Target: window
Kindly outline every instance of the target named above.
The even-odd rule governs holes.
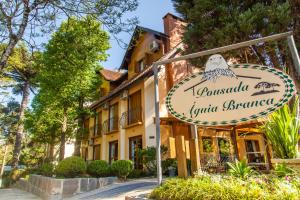
[[[211,137],[202,137],[202,141],[203,151],[205,153],[209,153],[213,152],[212,139]]]
[[[100,153],[101,149],[100,151],[100,145],[95,145],[93,148],[93,160],[100,160]]]
[[[230,143],[228,139],[222,138],[218,138],[217,142],[218,141],[219,154],[221,158],[228,157],[230,154]]]
[[[94,131],[93,135],[96,136],[98,131],[98,114],[96,114],[94,120]]]
[[[135,137],[129,138],[129,159],[133,161],[135,170],[136,169],[142,169],[142,165],[141,158],[139,156],[139,150],[143,149],[142,148],[142,136],[139,136]]]
[[[110,142],[109,145],[109,163],[110,165],[113,161],[118,160],[118,141],[112,141],[114,142]]]
[[[142,117],[141,98],[141,92],[140,90],[130,95],[128,99],[128,124],[132,124],[134,123],[141,122],[142,121]]]
[[[102,112],[98,112],[97,116],[98,114],[97,123],[97,135],[101,135],[102,126],[101,122],[102,124]]]
[[[89,134],[89,118],[87,119],[85,119],[83,125],[83,135],[86,140]]]
[[[100,88],[99,93],[100,97],[102,97],[106,95],[107,93],[106,94],[106,89],[104,88]]]
[[[83,148],[82,149],[82,158],[86,161],[88,157],[88,149],[89,148],[85,147]]]
[[[114,130],[118,130],[118,105],[117,103],[112,105],[111,105],[109,109],[109,132],[116,131]]]
[[[262,154],[260,153],[259,142],[258,140],[245,140],[245,144],[247,157],[249,163],[260,163],[264,162],[264,159]]]
[[[139,60],[136,64],[135,68],[135,72],[138,73],[144,70],[145,66],[144,59]]]

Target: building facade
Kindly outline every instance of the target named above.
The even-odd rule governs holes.
[[[102,97],[90,106],[94,115],[85,119],[85,128],[89,130],[87,136],[82,140],[81,155],[86,160],[107,160],[110,164],[113,160],[128,159],[133,160],[135,168],[142,168],[142,164],[138,162],[138,150],[150,146],[155,146],[155,129],[154,94],[153,74],[150,66],[154,62],[164,57],[173,57],[179,55],[183,47],[181,40],[185,21],[169,13],[163,18],[164,28],[164,33],[138,26],[135,30],[118,72],[102,69],[99,74],[104,80],[100,90]],[[159,72],[159,87],[161,140],[163,145],[168,148],[168,157],[177,158],[179,175],[186,176],[189,163],[187,160],[191,160],[191,168],[194,172],[200,167],[212,170],[224,170],[224,163],[235,158],[242,159],[247,159],[249,164],[264,169],[269,169],[270,150],[266,143],[264,135],[256,126],[261,122],[257,121],[236,126],[210,127],[195,127],[174,118],[167,112],[165,104],[165,97],[172,86],[185,77],[200,70],[183,61],[179,61],[162,67]]]

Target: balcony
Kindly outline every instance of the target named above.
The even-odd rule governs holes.
[[[120,119],[120,124],[122,128],[125,128],[131,126],[131,125],[140,124],[142,123],[142,109],[141,107],[137,107],[137,108],[132,109],[122,113],[122,115]]]
[[[102,134],[101,126],[93,126],[91,127],[90,128],[90,135],[94,137],[101,136]]]
[[[117,117],[114,117],[110,118],[104,121],[102,125],[102,134],[109,134],[111,133],[119,130],[119,119]]]

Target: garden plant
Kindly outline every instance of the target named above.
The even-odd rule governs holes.
[[[112,170],[115,174],[120,180],[124,181],[126,180],[128,175],[133,171],[133,164],[131,160],[117,160],[112,163],[111,168]]]
[[[82,175],[86,172],[86,166],[85,162],[82,158],[74,156],[63,159],[63,160],[58,163],[58,164],[56,167],[55,172],[57,176],[58,177],[62,177],[71,178]]]

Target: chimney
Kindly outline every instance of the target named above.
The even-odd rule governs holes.
[[[186,24],[183,19],[174,15],[170,13],[168,13],[163,17],[164,29],[165,34],[169,36],[169,39],[167,43],[167,52],[171,50],[182,41],[182,37],[184,30],[184,26],[186,26]]]

